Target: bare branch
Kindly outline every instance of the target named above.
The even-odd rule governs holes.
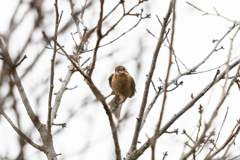
[[[143,116],[143,118],[140,130],[141,130],[150,111],[153,106],[159,95],[163,93],[163,90],[159,90],[155,95],[148,107],[145,112]],[[177,82],[179,78],[184,76],[186,75],[195,74],[199,72],[193,72],[198,65],[195,66],[187,71],[183,73],[180,73],[174,78],[169,82],[168,81],[168,86],[170,86],[172,84]],[[228,30],[226,34],[224,34],[224,36],[220,39],[223,40],[226,36],[226,35],[230,33]],[[215,48],[219,45],[217,44],[213,47]],[[230,61],[236,60],[234,59],[238,58],[240,57],[238,57],[235,58]],[[158,79],[162,82],[163,86],[165,84],[160,80],[162,79]],[[182,82],[178,83],[181,84],[181,83]],[[178,84],[177,86],[179,86]]]
[[[210,127],[213,121],[217,115],[218,111],[220,108],[225,99],[226,99],[227,95],[228,94],[230,89],[236,80],[236,76],[234,79],[232,79],[230,84],[227,90],[221,98],[214,111],[213,112],[211,117],[208,123],[206,124],[204,129],[199,139],[198,140],[191,149],[191,150],[182,157],[181,160],[185,160],[195,151],[196,147],[197,147],[202,143],[204,138],[205,138],[205,135],[207,131]],[[217,79],[213,81],[217,81],[221,79],[219,79],[223,74],[224,72],[224,74],[228,74],[228,70],[229,71],[231,66],[229,66],[229,70],[227,69],[220,75],[219,75]],[[236,73],[237,75],[240,69],[240,64]]]
[[[143,18],[142,15],[143,10],[141,10],[140,18],[139,19],[137,23],[132,27],[126,31],[124,32],[119,36],[107,43],[102,45],[99,45],[99,48],[106,46],[114,42],[125,35],[133,29],[136,28]],[[94,50],[95,49],[91,49],[89,50],[82,52],[84,53],[89,52]]]
[[[4,61],[8,64],[10,72],[12,75],[14,79],[16,85],[19,92],[24,105],[26,110],[28,114],[28,115],[36,128],[39,130],[42,126],[42,124],[38,118],[34,113],[28,99],[21,82],[15,67],[9,54],[1,39],[0,40],[0,47],[2,51],[2,55],[4,59]]]
[[[218,82],[224,78],[226,74],[226,70],[219,75],[217,77],[214,81],[210,83],[196,96],[183,108],[177,113],[161,128],[158,133],[158,136],[161,136],[175,121],[189,109],[200,99],[204,94]],[[131,157],[136,157],[134,158],[141,156],[144,152],[150,145],[150,142],[153,137],[149,139],[148,139],[140,148],[133,153],[132,153]],[[236,67],[240,63],[240,59],[239,59],[229,66],[229,68],[230,70]],[[201,137],[198,139],[202,139],[199,142],[203,139]],[[206,130],[206,127],[205,128]]]
[[[49,134],[51,131],[51,119],[52,103],[51,105],[52,101],[52,97],[54,85],[53,83],[54,79],[54,73],[55,59],[57,51],[57,45],[58,44],[54,43],[52,59],[51,60],[51,64],[50,81],[50,88],[49,92],[48,107],[48,114],[47,123],[47,127]],[[54,3],[56,16],[55,23],[54,40],[55,43],[57,41],[57,37],[58,29],[60,22],[62,16],[61,15],[59,19],[58,4],[58,0],[55,0],[55,5]],[[63,11],[61,14],[62,15]]]
[[[57,45],[64,53],[71,62],[72,64],[80,73],[85,79],[86,82],[90,88],[97,99],[98,100],[101,102],[105,110],[107,115],[108,115],[109,120],[111,129],[114,142],[115,146],[115,151],[117,158],[117,160],[121,160],[121,152],[118,140],[117,132],[116,127],[113,120],[112,115],[112,113],[109,108],[105,100],[105,98],[98,89],[95,85],[90,77],[84,73],[81,66],[76,64],[70,57],[66,52],[61,46],[60,44],[56,42]],[[52,119],[54,117],[53,115]],[[65,88],[64,89],[65,91]]]
[[[32,141],[32,140],[17,128],[11,120],[6,114],[0,106],[0,114],[2,114],[6,119],[12,127],[18,134],[19,136],[25,140],[31,145],[35,148],[41,151],[45,151],[43,147],[38,145]]]
[[[56,124],[54,123],[51,125],[60,126],[63,128],[66,128],[67,123],[66,125],[66,123]]]
[[[158,137],[158,132],[161,126],[163,116],[166,102],[167,94],[168,81],[170,73],[170,71],[172,63],[173,44],[174,40],[174,36],[175,20],[176,19],[175,10],[176,0],[173,0],[169,3],[172,3],[172,13],[173,11],[172,18],[172,26],[171,39],[169,48],[169,52],[168,65],[167,72],[164,84],[165,84],[163,88],[163,92],[164,92],[162,104],[160,113],[158,122],[156,126],[155,132],[153,138],[154,136],[152,143],[151,141],[152,155],[152,160],[155,160],[155,147],[156,141]],[[167,34],[166,35],[167,37]]]
[[[217,10],[216,9],[215,7],[214,9],[216,13],[216,14],[209,13],[205,11],[204,11],[201,9],[188,2],[185,2],[188,4],[193,7],[199,11],[205,13],[202,15],[208,15],[217,16],[222,18],[226,20],[237,24],[238,26],[239,24],[239,22],[234,21],[227,18],[219,14]]]
[[[77,32],[81,41],[83,39],[83,37],[80,31],[79,25],[79,21],[76,14],[74,10],[74,5],[72,1],[73,0],[69,0],[71,10],[71,14],[72,18],[73,19],[77,29]]]
[[[195,70],[200,67],[200,66],[206,62],[206,60],[208,60],[211,55],[215,52],[217,47],[224,38],[236,27],[235,23],[228,31],[217,43],[211,52],[198,64],[192,69],[191,68],[192,73],[193,71],[197,71]]]
[[[225,115],[221,126],[216,139],[215,144],[216,145],[221,132],[223,126],[227,117],[228,113],[229,106],[228,108],[227,106],[227,110]]]
[[[230,135],[222,146],[218,149],[210,156],[205,159],[207,160],[212,160],[215,155],[217,154],[227,146],[238,133],[239,133],[240,129],[240,125],[238,123],[238,127],[236,131]]]
[[[93,58],[91,66],[88,74],[90,78],[92,75],[92,73],[95,66],[96,61],[97,53],[101,39],[105,36],[102,35],[102,26],[103,14],[103,10],[104,0],[100,0],[100,11],[99,18],[97,26],[97,40],[94,51],[93,56]]]
[[[63,81],[62,80],[62,84],[56,95],[53,107],[52,106],[51,117],[51,124],[52,124],[54,119],[56,116],[58,109],[60,105],[63,94],[64,93],[71,78],[73,73],[74,73],[73,70],[73,65],[70,65],[68,68],[68,70]]]
[[[17,67],[27,58],[27,57],[25,54],[24,57],[20,60],[21,61],[14,66]]]
[[[145,86],[144,93],[143,97],[139,114],[137,120],[136,124],[133,138],[131,146],[127,154],[127,159],[130,159],[131,155],[136,149],[136,147],[140,130],[141,130],[141,124],[143,123],[142,120],[144,111],[147,103],[147,99],[149,90],[150,83],[153,75],[156,63],[159,51],[163,42],[163,40],[162,42],[164,36],[165,30],[167,26],[167,23],[171,13],[172,9],[172,3],[170,3],[167,14],[166,15],[164,19],[163,26],[162,26],[158,42],[156,47],[155,50],[152,60],[151,66],[149,72],[148,77],[145,83]]]

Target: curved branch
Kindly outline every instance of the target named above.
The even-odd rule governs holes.
[[[43,149],[45,148],[41,146],[36,144],[37,143],[35,143],[22,132],[20,132],[22,131],[18,129],[11,120],[6,114],[3,110],[4,109],[0,108],[0,114],[2,114],[6,119],[12,127],[18,134],[19,136],[25,140],[31,145],[35,148],[41,151],[46,151]]]

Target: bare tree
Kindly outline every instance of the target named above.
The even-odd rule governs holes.
[[[175,46],[178,15],[177,7],[179,2],[170,0],[164,17],[154,19],[160,24],[157,28],[159,32],[159,36],[147,29],[146,35],[157,40],[153,54],[147,54],[153,57],[146,67],[148,71],[145,83],[137,86],[139,101],[138,115],[135,121],[135,127],[132,136],[128,151],[124,154],[119,135],[121,131],[121,125],[132,117],[129,110],[122,115],[119,121],[114,119],[106,101],[111,94],[109,86],[107,91],[99,85],[101,81],[99,75],[103,77],[105,85],[111,73],[105,73],[106,64],[101,66],[96,64],[107,59],[108,63],[115,54],[122,54],[113,50],[109,51],[104,49],[121,40],[125,35],[129,35],[145,21],[151,18],[151,14],[138,7],[153,5],[151,1],[141,0],[134,2],[126,2],[122,0],[115,2],[101,0],[97,2],[93,1],[75,2],[71,0],[64,2],[55,0],[54,7],[48,10],[44,6],[47,1],[39,0],[28,2],[20,0],[9,22],[9,28],[7,32],[0,34],[0,57],[1,61],[0,92],[0,113],[18,135],[18,142],[21,150],[15,158],[0,153],[1,159],[27,159],[25,149],[26,143],[36,149],[38,153],[44,153],[48,159],[72,158],[57,152],[63,152],[57,150],[55,137],[60,136],[62,141],[66,125],[80,116],[90,121],[85,123],[91,125],[91,119],[98,119],[97,108],[91,109],[91,116],[79,114],[79,110],[84,111],[89,105],[100,106],[105,112],[104,117],[107,117],[114,147],[114,154],[117,160],[134,160],[140,158],[149,147],[151,151],[151,159],[156,160],[157,147],[163,145],[157,142],[163,135],[174,133],[178,136],[178,129],[171,130],[171,126],[187,113],[196,103],[200,103],[198,110],[199,118],[197,118],[196,130],[192,129],[195,135],[190,135],[188,130],[183,127],[182,134],[188,139],[185,143],[184,150],[178,159],[184,160],[190,158],[195,160],[200,156],[207,160],[216,159],[237,159],[240,155],[231,151],[240,129],[240,120],[239,118],[231,131],[227,130],[228,135],[224,134],[224,144],[217,143],[228,115],[227,109],[219,131],[215,131],[214,121],[218,115],[226,99],[233,96],[229,93],[232,88],[240,89],[239,77],[240,63],[239,56],[233,57],[234,42],[240,29],[238,21],[234,21],[222,15],[214,7],[215,13],[209,13],[189,2],[184,4],[195,11],[199,11],[206,16],[215,16],[231,23],[231,27],[226,29],[225,33],[212,41],[213,45],[212,49],[203,59],[199,59],[194,66],[189,67],[182,61],[174,47]],[[210,73],[211,78],[206,80],[203,87],[198,91],[193,89],[191,99],[166,121],[163,117],[166,113],[167,102],[176,100],[170,96],[185,84],[182,79],[187,79],[194,75],[200,75],[206,73]],[[228,52],[221,66],[213,68],[209,67],[204,71],[198,69],[211,61],[214,53],[224,50],[223,42],[227,37],[231,38]],[[200,98],[209,96],[208,92],[215,87],[222,88],[220,99],[215,101],[210,116],[204,118],[205,108],[201,103]],[[141,135],[151,112],[155,108],[161,108],[155,120],[156,125],[153,134],[148,136],[145,142],[140,142]],[[23,30],[26,34],[19,50],[12,50],[16,42],[14,32],[23,32],[22,25],[29,19],[28,15],[33,15],[34,24],[29,31]],[[134,58],[124,57],[124,61],[131,59],[135,64],[137,78],[144,65],[140,62],[144,51],[142,41],[143,37],[139,41],[139,53]],[[84,142],[80,141],[76,154],[86,154],[91,145],[91,137],[87,136]],[[166,61],[164,80],[160,80],[161,75],[156,72],[160,57]],[[39,81],[32,81],[34,75],[38,74],[38,69],[42,71],[45,65],[49,65]],[[67,106],[64,122],[59,123],[59,112]],[[71,96],[64,101],[64,94],[69,92],[78,98],[73,98],[77,104],[72,104]],[[69,4],[68,11],[68,17],[60,6]],[[134,22],[133,26],[125,22],[129,18]],[[56,73],[61,75],[65,74],[64,78],[56,79]],[[163,154],[162,159],[167,159],[168,153],[166,150]],[[167,56],[159,52],[164,49],[168,51]],[[27,5],[25,12],[20,15],[20,10]],[[121,34],[114,37],[116,30],[120,30]],[[33,53],[29,53],[29,48],[34,48]],[[71,84],[73,80],[74,87],[67,87]],[[134,104],[134,100],[129,102],[130,106]],[[157,100],[161,100],[161,105],[157,104]],[[22,120],[24,116],[28,116],[27,120]],[[53,126],[62,126],[58,130]],[[31,84],[26,89],[27,81]],[[66,74],[61,71],[67,68]],[[73,75],[79,76],[74,80]],[[144,89],[139,93],[138,88]],[[71,41],[66,40],[69,35]],[[158,83],[154,77],[158,76]],[[29,55],[32,60],[27,60]],[[120,47],[126,47],[127,43]],[[46,63],[45,59],[51,60]],[[109,70],[114,68],[115,63]],[[119,58],[118,63],[122,62]]]

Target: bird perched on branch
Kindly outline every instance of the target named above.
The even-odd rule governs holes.
[[[124,66],[117,66],[115,69],[115,73],[110,76],[109,79],[109,84],[113,91],[112,94],[116,95],[115,96],[108,104],[109,105],[111,110],[114,114],[117,119],[119,119],[122,106],[122,105],[128,97],[131,98],[135,93],[136,92],[134,79],[131,77]]]

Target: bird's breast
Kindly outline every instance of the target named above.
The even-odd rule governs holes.
[[[124,73],[118,73],[113,75],[112,80],[112,88],[115,93],[115,94],[119,95],[121,99],[124,99],[130,96],[132,92],[131,84],[132,80],[131,76],[127,73],[123,72]]]

